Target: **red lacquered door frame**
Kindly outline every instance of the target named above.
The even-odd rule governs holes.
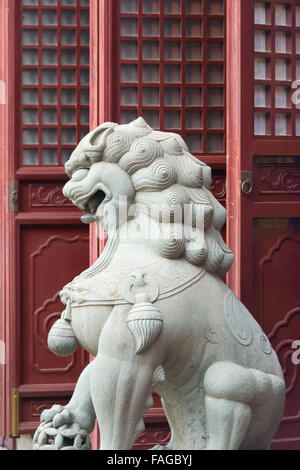
[[[1,375],[0,410],[0,445],[2,437],[11,435],[12,429],[11,418],[9,414],[11,407],[11,390],[18,385],[17,379],[19,363],[18,351],[19,337],[19,331],[17,317],[19,292],[18,291],[18,278],[17,261],[18,257],[17,246],[17,234],[15,224],[15,215],[10,209],[10,186],[15,174],[16,121],[15,95],[16,91],[15,81],[16,77],[16,64],[14,60],[14,53],[18,39],[15,27],[17,16],[16,0],[3,0],[0,4],[0,93],[0,123],[0,147],[1,151],[0,172],[0,206],[1,210],[0,231],[1,262],[0,273],[1,290],[0,331],[0,339],[5,343],[5,364],[0,364]],[[10,443],[6,441],[2,443],[7,445]]]
[[[90,6],[90,129],[94,129],[103,122],[114,120],[114,96],[113,87],[115,82],[113,78],[113,62],[114,58],[113,43],[113,3],[109,0],[93,0]],[[90,225],[90,264],[94,263],[104,248],[105,243],[102,229],[95,223]],[[97,423],[91,436],[92,448],[95,450],[99,449],[100,441],[100,435]],[[94,360],[93,355],[90,360]]]
[[[227,106],[226,110],[227,132],[227,188],[226,193],[227,223],[226,221],[227,232],[226,239],[235,256],[234,262],[227,276],[227,283],[236,294],[240,297],[240,289],[241,249],[240,238],[241,226],[240,222],[241,208],[241,194],[239,185],[241,170],[241,140],[242,128],[241,124],[242,106],[241,87],[236,85],[241,83],[243,69],[242,64],[242,57],[241,50],[242,46],[241,27],[241,16],[242,0],[227,0],[226,25],[227,23],[227,44],[226,53],[227,73],[226,80],[227,84],[226,97]]]
[[[113,121],[114,117],[114,95],[113,62],[114,58],[113,41],[113,6],[111,0],[96,0],[91,2],[90,11],[90,129],[93,129],[102,123],[108,121]],[[90,263],[94,262],[103,248],[101,238],[99,245],[98,229],[96,224],[92,224],[90,228]]]

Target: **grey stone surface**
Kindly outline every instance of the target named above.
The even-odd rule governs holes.
[[[100,425],[102,449],[130,449],[138,435],[144,430],[143,413],[153,405],[152,392],[156,391],[160,396],[173,435],[167,448],[228,450],[245,449],[267,449],[277,429],[283,412],[285,388],[282,372],[276,355],[264,333],[246,308],[221,280],[232,264],[233,256],[220,235],[227,213],[210,192],[211,169],[191,155],[181,137],[175,134],[154,131],[140,118],[126,126],[106,122],[83,138],[65,166],[70,179],[64,188],[64,195],[87,214],[82,219],[85,223],[96,222],[102,225],[109,235],[104,251],[95,263],[62,289],[61,298],[66,307],[61,319],[49,333],[49,348],[58,355],[68,355],[80,345],[96,357],[81,374],[71,401],[65,408],[57,405],[41,414],[41,424],[34,437],[34,448],[68,448],[85,449],[89,447],[88,433],[93,429],[96,416]]]

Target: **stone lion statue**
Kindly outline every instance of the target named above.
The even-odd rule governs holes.
[[[276,355],[263,331],[245,307],[221,280],[233,262],[233,256],[220,234],[227,213],[210,192],[211,180],[210,168],[191,155],[181,137],[177,134],[154,131],[141,117],[127,125],[104,123],[83,138],[65,166],[69,179],[64,188],[64,195],[87,214],[82,217],[83,223],[98,222],[106,230],[108,238],[104,251],[93,265],[62,289],[61,300],[67,307],[50,331],[47,343],[56,355],[70,355],[80,345],[96,357],[81,374],[70,402],[64,407],[56,405],[42,413],[40,425],[34,437],[34,449],[89,449],[89,436],[97,416],[101,435],[101,449],[112,450],[131,449],[138,435],[144,430],[143,413],[153,405],[152,391],[159,393],[172,433],[168,449],[207,450],[268,449],[283,414],[285,387],[281,368]]]

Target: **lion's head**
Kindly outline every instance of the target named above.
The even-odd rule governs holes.
[[[140,117],[129,124],[123,125],[108,122],[101,125],[86,135],[78,145],[65,165],[66,171],[70,179],[64,188],[64,195],[88,214],[82,218],[89,222],[98,220],[107,231],[111,228],[108,218],[109,208],[113,207],[118,212],[120,208],[120,200],[126,199],[128,209],[134,204],[151,216],[153,206],[162,209],[158,219],[160,238],[152,243],[153,248],[163,257],[172,258],[184,257],[191,263],[204,266],[210,273],[218,273],[221,277],[227,272],[233,261],[233,255],[222,239],[220,231],[224,224],[226,216],[226,211],[210,192],[211,182],[211,169],[193,156],[179,134],[155,131]],[[197,229],[185,232],[181,229],[189,217],[187,225]],[[197,221],[197,216],[201,216],[203,223],[199,228]],[[183,208],[187,206],[191,209],[187,213]],[[176,218],[180,208],[181,219]],[[194,237],[197,232],[202,236]]]

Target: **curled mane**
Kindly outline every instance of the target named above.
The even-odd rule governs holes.
[[[72,154],[65,166],[67,174],[71,177],[72,173],[80,168],[89,169],[94,162],[103,161],[117,164],[130,176],[136,192],[135,199],[138,206],[151,215],[151,205],[163,208],[159,220],[160,236],[153,243],[153,247],[162,257],[177,258],[183,257],[192,264],[204,266],[209,273],[217,273],[222,278],[232,265],[233,255],[224,242],[220,232],[225,222],[227,212],[210,191],[211,183],[211,169],[191,154],[182,138],[178,134],[154,131],[141,117],[129,124],[123,125],[112,123],[104,123],[84,137]],[[181,219],[176,218],[177,208],[181,209]],[[183,208],[189,207],[188,214]],[[183,231],[183,226],[191,228]],[[200,227],[196,222],[202,220]]]

